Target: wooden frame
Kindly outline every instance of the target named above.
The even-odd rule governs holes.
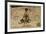
[[[40,32],[45,30],[45,4],[42,2],[32,2],[22,1],[5,1],[5,33],[20,33],[31,32]],[[14,5],[15,2],[18,3],[22,3],[26,4],[24,3],[31,4],[29,3],[36,4],[41,4],[43,8],[42,9],[42,14],[43,12],[42,16],[43,18],[42,17],[43,21],[43,25],[42,30],[33,30],[31,31],[27,30],[23,31],[19,31],[15,32],[16,31],[12,32],[10,32],[12,31],[8,32],[8,23],[7,18],[8,20],[7,16],[8,18],[8,2],[10,2],[12,4],[13,3]],[[17,5],[17,7],[18,7],[18,6]],[[20,7],[20,6],[19,5],[19,7]],[[21,5],[21,7],[22,7],[22,6]]]

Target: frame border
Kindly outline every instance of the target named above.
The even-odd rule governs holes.
[[[21,1],[5,1],[5,34],[10,33],[22,33],[33,32],[40,32],[45,31],[45,3],[43,2],[33,2]],[[31,31],[26,31],[14,32],[7,32],[7,2],[13,2],[24,3],[28,3],[39,4],[43,4],[43,30],[39,30]]]

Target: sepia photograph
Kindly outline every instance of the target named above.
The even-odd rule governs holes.
[[[41,7],[39,6],[30,6],[28,7],[24,6],[26,7],[22,6],[18,7],[20,6],[11,6],[10,17],[10,22],[11,26],[10,24],[11,28],[34,28],[41,27]]]
[[[44,12],[43,8],[44,8],[42,3],[32,3],[34,2],[30,3],[26,3],[22,2],[24,3],[20,2],[19,3],[17,2],[7,2],[7,32],[19,32],[23,31],[21,32],[28,31],[32,31],[30,32],[37,31],[43,31],[44,29],[44,25],[43,21],[44,23],[43,18],[43,10]]]

